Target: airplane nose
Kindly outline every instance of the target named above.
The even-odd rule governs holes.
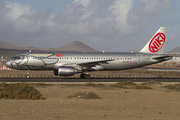
[[[11,61],[6,61],[5,64],[7,67],[11,67],[10,62]]]

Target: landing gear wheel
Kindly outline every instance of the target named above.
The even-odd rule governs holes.
[[[80,76],[81,78],[85,78],[85,74],[82,73]]]
[[[28,75],[25,77],[28,79],[31,77]]]
[[[88,74],[83,74],[83,73],[79,76],[83,79],[90,79],[92,77]]]
[[[92,77],[88,74],[85,74],[85,79],[90,79]]]

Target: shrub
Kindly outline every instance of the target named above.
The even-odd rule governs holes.
[[[3,83],[1,84],[0,85],[1,86],[0,93],[0,98],[11,99],[24,99],[31,100],[44,99],[46,98],[42,97],[41,93],[34,88],[35,87],[29,86],[30,85],[24,83],[8,84]]]
[[[179,92],[180,88],[180,84],[176,84],[172,85],[171,84],[169,85],[165,85],[165,88],[172,90],[178,90]]]
[[[98,95],[92,92],[88,93],[84,92],[78,92],[73,95],[68,96],[68,98],[76,98],[89,99],[101,99]]]
[[[88,83],[83,86],[96,87],[102,88],[100,87],[105,87],[105,84],[99,84],[101,83],[96,84],[92,83]]]
[[[147,82],[142,83],[142,85],[151,85],[156,83],[156,81],[152,80]]]
[[[153,89],[151,87],[144,85],[137,85],[136,87],[135,85],[135,89],[146,90]]]
[[[124,86],[133,86],[137,85],[133,82],[118,82],[118,83],[111,85],[111,87],[120,88],[127,88]]]
[[[40,83],[29,83],[29,85],[36,86],[53,86],[53,84]]]

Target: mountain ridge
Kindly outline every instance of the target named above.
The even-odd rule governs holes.
[[[168,53],[175,53],[176,52],[180,53],[180,46],[176,47],[169,51]]]
[[[0,48],[7,49],[11,49],[26,50],[34,50],[49,51],[61,51],[65,52],[63,51],[70,52],[98,52],[98,51],[94,49],[79,41],[74,41],[67,44],[58,48],[47,48],[39,47],[28,45],[17,45],[4,42],[0,41]]]

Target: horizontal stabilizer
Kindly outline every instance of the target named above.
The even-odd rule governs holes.
[[[160,61],[164,61],[172,59],[172,56],[161,56],[159,57],[155,56],[157,57],[153,57],[150,59],[156,60],[160,62]]]

